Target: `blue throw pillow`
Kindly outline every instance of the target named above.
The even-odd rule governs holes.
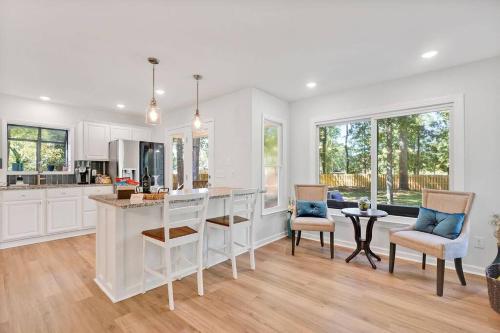
[[[296,204],[297,217],[315,217],[326,218],[327,214],[327,207],[326,202],[322,201],[308,201],[298,200]]]
[[[415,228],[418,231],[429,233],[433,233],[432,232],[435,227],[437,223],[436,218],[436,211],[434,210],[421,207],[419,210],[419,212],[416,223]]]
[[[456,239],[460,235],[463,225],[465,217],[465,214],[461,213],[449,214],[448,213],[436,212],[436,216],[437,224],[435,228],[433,229],[432,233],[446,238],[452,239]]]
[[[427,208],[421,207],[419,213],[416,223],[415,229],[418,231],[430,233],[443,237],[451,239],[456,239],[460,235],[463,225],[465,217],[465,214],[461,213],[455,213],[453,214],[441,212]]]

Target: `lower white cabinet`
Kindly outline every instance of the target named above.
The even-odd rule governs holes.
[[[2,205],[2,226],[1,241],[7,241],[40,236],[43,234],[42,225],[42,200],[27,200],[25,201],[20,201],[4,202]]]
[[[47,199],[47,234],[63,232],[76,230],[81,228],[82,224],[81,217],[82,212],[81,203],[81,197],[69,197],[67,198]]]

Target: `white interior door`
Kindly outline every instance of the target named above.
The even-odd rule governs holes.
[[[204,122],[199,130],[194,131],[190,125],[181,127],[167,131],[167,156],[166,160],[168,179],[167,186],[172,190],[181,189],[206,188],[212,186],[211,179],[213,179],[214,163],[214,149],[213,145],[214,131],[213,121]]]

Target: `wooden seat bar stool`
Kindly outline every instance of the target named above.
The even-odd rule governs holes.
[[[208,252],[213,252],[226,257],[231,260],[233,278],[237,280],[236,255],[249,251],[251,269],[255,270],[254,239],[254,216],[257,193],[257,189],[232,189],[229,200],[229,215],[212,218],[207,219],[207,228],[222,230],[224,233],[224,243],[223,247],[219,248],[210,247],[208,236],[210,232],[207,232],[206,238],[207,245],[206,262],[208,258]],[[246,244],[236,241],[236,228],[246,228]]]
[[[142,292],[145,293],[146,273],[159,277],[167,283],[168,293],[168,303],[170,310],[174,310],[173,287],[173,281],[193,273],[197,273],[197,281],[198,295],[203,296],[203,278],[202,274],[203,264],[203,240],[208,202],[208,193],[203,193],[199,194],[191,194],[171,196],[165,196],[163,212],[163,226],[160,228],[143,231],[143,260],[142,283]],[[162,262],[159,267],[148,267],[146,254],[147,244],[151,244],[161,248],[161,254]],[[174,259],[173,250],[188,244],[193,244],[196,250],[194,261],[183,256],[177,255]],[[183,265],[181,269],[174,270],[178,265],[172,265],[181,259],[184,259],[187,265]]]

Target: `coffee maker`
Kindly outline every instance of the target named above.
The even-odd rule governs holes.
[[[90,161],[77,161],[75,171],[76,183],[81,185],[86,184],[91,184],[92,176],[92,172],[90,164]]]

